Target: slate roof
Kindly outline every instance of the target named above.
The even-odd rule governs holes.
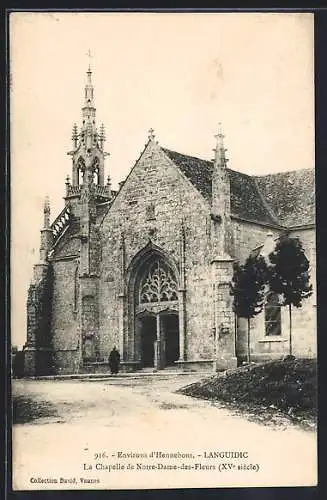
[[[231,199],[231,209],[232,215],[254,222],[290,227],[294,226],[314,223],[314,216],[315,212],[314,205],[314,170],[310,169],[263,176],[251,176],[227,168],[230,177]],[[213,167],[213,162],[182,154],[162,147],[164,152],[183,173],[203,196],[207,201],[211,203],[211,186]]]
[[[288,227],[309,224],[314,224],[315,220],[315,178],[313,169],[301,169],[303,170],[285,172],[276,174],[256,177],[257,184],[266,201],[276,215],[281,224]]]

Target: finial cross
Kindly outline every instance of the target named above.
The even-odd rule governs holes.
[[[148,136],[149,140],[153,140],[155,138],[154,129],[152,128],[150,128],[148,132],[149,135]]]
[[[87,58],[88,56],[89,62],[88,69],[88,73],[91,73],[91,58],[93,58],[92,54],[91,53],[90,48],[86,54]]]

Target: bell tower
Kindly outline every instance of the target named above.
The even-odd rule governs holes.
[[[82,122],[79,129],[75,122],[72,131],[72,135],[73,149],[66,154],[72,156],[72,172],[71,181],[68,175],[66,181],[66,204],[69,202],[73,209],[76,204],[76,200],[80,200],[83,195],[88,197],[92,196],[95,202],[103,202],[108,201],[111,197],[110,184],[104,185],[104,159],[110,154],[104,151],[105,135],[104,125],[102,123],[98,131],[96,123],[96,110],[94,96],[94,87],[92,81],[92,73],[90,64],[86,74],[86,82],[84,92],[84,102],[82,108]]]
[[[78,226],[78,232],[74,235],[79,241],[79,293],[78,316],[80,336],[81,368],[86,363],[98,361],[98,299],[99,239],[97,220],[98,205],[112,200],[110,178],[105,186],[104,179],[104,159],[109,154],[104,151],[105,133],[103,123],[98,130],[96,122],[96,111],[91,67],[89,66],[86,75],[86,82],[84,91],[82,111],[82,122],[80,128],[74,123],[72,133],[73,149],[68,153],[72,159],[72,179],[66,178],[66,206],[69,205],[72,216]]]

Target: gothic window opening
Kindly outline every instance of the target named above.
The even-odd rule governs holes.
[[[267,301],[265,305],[265,336],[281,336],[281,307],[279,301],[279,296],[274,293],[270,293],[267,297]]]
[[[85,168],[85,163],[83,159],[81,158],[79,158],[77,166],[77,181],[78,185],[81,185],[83,181],[83,179]]]
[[[146,208],[146,219],[149,220],[154,220],[156,218],[155,215],[155,207],[154,203],[150,203]]]
[[[97,186],[99,183],[99,159],[96,157],[94,160],[93,164],[94,178],[94,182]]]
[[[140,282],[139,289],[139,303],[155,303],[169,301],[178,301],[177,282],[171,270],[164,261],[162,258],[157,258],[152,261],[150,265],[147,269]]]
[[[79,293],[79,267],[77,266],[75,270],[74,279],[74,313],[77,313],[78,309]]]
[[[94,182],[97,186],[99,183],[99,171],[97,167],[94,172]]]

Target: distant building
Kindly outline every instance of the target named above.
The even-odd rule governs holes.
[[[104,183],[105,138],[104,128],[97,129],[91,69],[88,69],[81,129],[73,127],[73,149],[68,153],[72,159],[72,179],[66,178],[65,206],[59,216],[50,224],[50,202],[45,203],[39,262],[35,265],[33,281],[29,288],[27,310],[28,322],[25,355],[25,375],[106,371],[108,355],[114,344],[120,349],[122,370],[138,370],[147,366],[159,369],[174,365],[183,370],[221,369],[236,366],[236,359],[246,359],[246,332],[241,321],[235,321],[229,287],[235,258],[243,262],[254,249],[269,245],[285,231],[300,238],[311,265],[311,278],[315,288],[315,223],[314,168],[262,176],[251,176],[228,169],[222,133],[217,133],[217,143],[212,161],[207,161],[175,152],[160,146],[151,130],[144,150],[117,192],[111,189],[110,179]],[[269,298],[265,311],[252,321],[251,346],[253,361],[282,356],[288,353],[288,315],[273,296]],[[296,356],[316,356],[316,296],[315,291],[293,315],[293,351]]]

